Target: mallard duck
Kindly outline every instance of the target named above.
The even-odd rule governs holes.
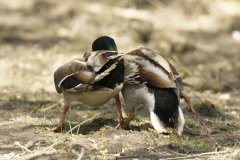
[[[101,69],[99,68],[105,68],[102,66],[108,67],[108,63],[110,63],[111,63],[112,59],[122,61],[120,62],[124,64],[124,63],[123,59],[121,57],[122,54],[118,53],[117,50],[117,46],[115,42],[111,37],[106,36],[102,36],[98,38],[92,43],[92,51],[98,51],[100,52],[96,52],[88,53],[86,57],[85,56],[86,63],[89,69],[98,74]],[[119,94],[115,96],[115,99],[116,105],[118,109],[120,122],[119,123],[116,127],[117,128],[125,123],[124,122],[124,121],[122,113],[121,104],[119,97]],[[121,74],[121,76],[128,77],[132,75],[131,73],[135,73],[135,67],[128,66],[128,70],[125,70],[125,65],[123,65],[123,72],[122,70],[117,74]],[[116,75],[116,77],[112,77],[112,79],[108,81],[110,81],[117,81],[118,77]],[[102,54],[102,52],[104,53],[106,54]],[[107,60],[108,61],[110,62],[107,63]],[[109,82],[112,83],[114,82]]]
[[[184,123],[184,117],[181,109],[179,106],[179,98],[180,96],[174,80],[176,77],[172,72],[170,76],[165,74],[159,63],[157,67],[158,61],[165,63],[161,64],[170,71],[170,66],[168,69],[168,64],[166,60],[160,56],[156,56],[152,54],[149,49],[149,51],[143,52],[147,55],[131,55],[136,52],[134,51],[127,54],[121,54],[117,52],[111,55],[112,58],[124,59],[124,86],[122,92],[124,100],[126,104],[127,108],[130,113],[129,118],[123,123],[121,110],[121,106],[119,107],[120,121],[119,126],[118,124],[117,128],[129,129],[129,124],[133,117],[135,108],[140,104],[147,106],[150,112],[152,122],[155,129],[160,133],[167,132],[166,127],[172,127],[177,129],[179,134],[181,134],[183,129]],[[92,53],[87,56],[86,61],[87,66],[93,70],[94,72],[98,72],[105,62],[106,58],[98,53]],[[109,41],[114,41],[109,37],[105,36],[97,39],[94,43],[96,42],[102,46],[108,46]],[[144,65],[150,65],[155,61],[153,60],[157,60],[153,67]],[[149,70],[143,67],[150,67]],[[143,58],[147,58],[145,63]],[[100,46],[98,49],[102,49]],[[171,81],[169,82],[170,77]]]
[[[56,89],[58,93],[62,93],[64,97],[65,104],[61,118],[59,123],[57,127],[51,130],[58,132],[62,129],[65,117],[69,107],[70,103],[74,101],[78,101],[91,106],[98,106],[104,104],[112,98],[116,98],[116,104],[120,110],[121,107],[118,95],[121,90],[123,86],[124,76],[124,67],[123,60],[113,56],[119,54],[115,51],[116,49],[115,42],[106,43],[110,46],[105,46],[105,42],[102,47],[101,41],[96,40],[93,44],[93,51],[89,54],[85,54],[84,58],[75,59],[65,64],[57,69],[54,74],[54,80]],[[97,55],[98,58],[91,61],[93,63],[102,65],[95,68],[89,67],[85,61],[93,55]],[[123,118],[119,119],[123,122]],[[104,51],[98,49],[105,49]]]
[[[159,132],[166,132],[166,127],[171,127],[176,128],[179,134],[182,132],[184,124],[184,118],[178,101],[179,97],[184,98],[185,102],[188,104],[190,109],[196,118],[196,123],[199,125],[201,133],[206,134],[210,132],[205,124],[195,111],[192,105],[188,96],[184,91],[184,86],[192,86],[184,82],[183,82],[180,76],[174,66],[157,53],[147,48],[142,47],[138,49],[133,51],[126,54],[122,54],[118,53],[111,55],[111,58],[115,58],[124,59],[124,86],[122,91],[125,103],[127,104],[127,107],[130,112],[129,116],[124,123],[122,119],[121,108],[120,104],[118,107],[120,116],[120,123],[118,126],[118,128],[128,129],[130,122],[134,116],[134,110],[138,104],[144,103],[149,109],[152,122],[155,129]],[[89,55],[86,64],[96,72],[98,71],[105,59],[98,55],[99,54],[94,53]],[[97,39],[94,43],[96,42],[102,46],[109,46],[109,43],[114,41],[111,37],[104,36]],[[145,96],[152,92],[153,93],[151,97]],[[157,110],[157,114],[153,112]],[[98,49],[102,49],[100,46]],[[160,106],[156,104],[161,104]],[[166,121],[167,118],[169,122]],[[162,114],[161,112],[166,113]],[[169,106],[169,102],[171,105]]]
[[[153,126],[155,130],[159,133],[169,133],[168,128],[175,128],[180,136],[181,135],[184,125],[185,120],[181,109],[179,106],[179,102],[180,96],[178,88],[159,88],[147,83],[140,82],[139,84],[131,84],[125,83],[123,88],[122,93],[127,111],[130,113],[128,118],[123,125],[122,125],[124,129],[128,129],[130,123],[134,116],[134,112],[136,107],[142,104],[147,107],[150,113],[150,118]]]
[[[135,75],[126,80],[123,87],[122,92],[126,106],[130,113],[128,119],[124,123],[123,128],[128,128],[130,122],[134,116],[134,108],[140,104],[143,104],[148,107],[150,112],[150,116],[152,123],[154,127],[158,132],[162,133],[166,132],[166,127],[172,127],[177,129],[178,134],[182,134],[184,123],[184,119],[181,108],[179,106],[179,98],[182,97],[188,105],[191,111],[195,116],[196,122],[199,126],[201,134],[206,134],[210,133],[210,131],[203,121],[198,115],[191,104],[190,100],[184,90],[184,86],[191,86],[190,84],[183,82],[180,76],[174,66],[156,52],[144,47],[140,47],[140,48],[123,55],[124,62],[133,63],[138,65],[138,70]]]

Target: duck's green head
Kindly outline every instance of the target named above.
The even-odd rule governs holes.
[[[98,38],[93,42],[92,47],[92,51],[102,50],[117,51],[117,46],[114,40],[115,39],[110,38],[112,37],[104,36],[102,36]]]

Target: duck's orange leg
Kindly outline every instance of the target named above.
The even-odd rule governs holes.
[[[116,105],[118,109],[120,120],[119,124],[114,128],[120,129],[119,128],[121,127],[122,128],[123,123],[124,125],[124,120],[122,115],[121,104],[119,97],[119,96],[118,94],[115,98]]]
[[[184,101],[188,104],[189,108],[193,115],[197,113],[196,112],[191,103],[190,99],[184,91],[182,91],[181,93],[180,91],[180,96],[184,98]]]
[[[69,105],[65,105],[63,111],[63,112],[61,116],[61,118],[58,125],[56,126],[58,127],[53,128],[52,131],[57,132],[61,132],[63,130],[64,126],[63,123],[64,125],[64,119],[65,121],[66,114],[69,108]]]
[[[125,121],[124,123],[121,127],[126,130],[130,129],[129,126],[129,125],[131,121],[134,117],[135,116],[135,112],[133,111],[134,112],[130,112],[128,117]]]

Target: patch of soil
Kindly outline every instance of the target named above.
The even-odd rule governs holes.
[[[0,121],[0,159],[29,159],[33,160],[44,159],[77,159],[80,155],[84,159],[165,159],[170,158],[181,159],[185,158],[192,159],[239,159],[240,147],[240,139],[239,128],[240,112],[239,108],[240,102],[239,45],[239,12],[240,6],[238,1],[196,1],[182,2],[174,0],[148,1],[100,1],[62,1],[52,0],[51,2],[39,0],[26,1],[19,0],[17,1],[0,1],[0,40],[1,44],[0,55]],[[76,57],[81,57],[86,50],[91,50],[92,41],[102,35],[108,35],[113,37],[117,43],[119,51],[125,53],[142,46],[148,47],[160,53],[175,66],[183,79],[185,81],[197,87],[187,90],[195,108],[212,131],[209,136],[201,136],[198,129],[194,123],[194,118],[187,108],[184,102],[180,104],[186,121],[183,133],[180,137],[174,132],[168,135],[158,134],[152,127],[147,107],[142,106],[137,109],[136,115],[130,125],[131,130],[114,129],[119,120],[117,110],[114,101],[110,101],[105,105],[97,107],[92,107],[79,103],[72,103],[66,118],[65,125],[66,130],[62,133],[55,133],[45,130],[46,127],[55,127],[59,120],[64,103],[61,95],[56,93],[53,80],[53,73],[61,65]],[[74,130],[70,130],[85,120],[90,120]],[[97,116],[93,119],[91,118],[100,113],[104,113]],[[125,119],[128,114],[124,112]]]

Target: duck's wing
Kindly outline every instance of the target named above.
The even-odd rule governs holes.
[[[124,83],[133,84],[145,83],[145,80],[141,80],[142,78],[139,73],[138,70],[139,72],[139,68],[137,64],[135,63],[134,63],[127,61],[124,60]]]
[[[112,89],[105,87],[104,87],[100,85],[91,85],[82,84],[78,85],[72,88],[66,89],[65,92],[68,93],[84,92],[88,92],[97,91],[99,92],[104,91],[108,91],[112,92]]]
[[[100,51],[91,52],[90,56],[89,54],[86,63],[88,68],[92,71],[95,76],[94,79],[91,79],[89,84],[93,84],[93,82],[102,86],[104,86],[108,88],[112,88],[112,89],[118,84],[119,84],[123,83],[124,79],[124,73],[125,69],[124,67],[123,60],[121,57],[122,54],[121,54],[116,51],[112,51],[98,50]]]
[[[60,67],[55,71],[54,76],[55,87],[58,93],[69,92],[77,92],[90,91],[105,90],[108,85],[104,84],[102,84],[102,80],[110,74],[117,66],[119,62],[118,58],[121,55],[117,52],[107,51],[95,51],[97,52],[92,52],[87,54],[84,58],[76,58]]]
[[[54,79],[55,87],[58,93],[61,93],[69,91],[76,89],[75,91],[85,91],[88,86],[89,81],[92,77],[93,75],[91,71],[87,68],[86,64],[83,59],[78,58],[73,60],[68,63],[65,64],[57,69],[54,74]]]
[[[107,63],[110,61],[112,61],[112,63],[114,63],[117,59],[117,58],[121,56],[123,54],[121,54],[116,51],[110,51],[101,50],[93,52],[92,52],[85,57],[87,57],[86,59],[86,63],[89,69],[95,71],[97,73],[102,71],[99,71],[105,67],[103,66],[107,67],[109,67],[113,64],[110,63],[108,65]],[[103,69],[106,70],[106,69],[107,68]],[[107,66],[105,65],[107,64]]]
[[[172,70],[173,66],[159,54],[147,48],[142,47],[140,48],[132,51],[123,55],[124,60],[130,63],[134,63],[139,66],[138,67],[138,72],[141,77],[148,83],[157,87],[164,88],[171,87],[169,88],[174,88],[177,86],[174,82],[177,78],[180,75],[176,74],[173,74],[176,72]]]

